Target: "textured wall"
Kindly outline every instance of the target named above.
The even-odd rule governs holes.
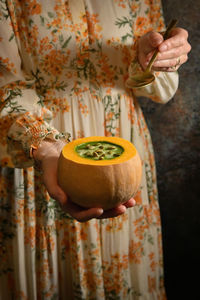
[[[187,29],[189,33],[189,40],[192,46],[188,62],[179,69],[180,79],[179,88],[175,96],[168,104],[164,105],[155,104],[146,99],[142,99],[142,105],[145,116],[151,132],[156,156],[159,193],[163,231],[164,252],[165,264],[165,275],[168,298],[168,300],[191,299],[198,299],[194,296],[199,294],[199,286],[198,281],[199,273],[195,274],[199,270],[200,264],[200,0],[175,0],[163,0],[163,6],[166,23],[172,18],[178,18],[179,22],[177,26]],[[187,293],[188,298],[185,297]]]

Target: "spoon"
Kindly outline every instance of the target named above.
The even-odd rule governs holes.
[[[154,53],[145,71],[143,72],[141,72],[130,77],[127,81],[127,86],[130,88],[134,88],[143,87],[151,83],[155,80],[155,76],[152,74],[151,69],[152,66],[159,52],[158,48]],[[165,41],[168,37],[171,31],[175,26],[177,24],[177,20],[176,19],[172,19],[167,28],[163,36],[163,37]]]

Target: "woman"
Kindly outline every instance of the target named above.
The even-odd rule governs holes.
[[[0,140],[1,168],[0,177],[1,231],[1,282],[0,297],[4,299],[165,299],[165,291],[163,281],[162,244],[154,158],[150,136],[141,109],[135,97],[146,96],[159,103],[165,103],[173,97],[178,85],[178,68],[187,61],[187,55],[191,48],[187,40],[188,34],[184,29],[176,28],[171,32],[170,38],[164,41],[161,32],[164,28],[160,1],[96,0],[53,0],[48,2],[35,0],[23,1],[1,1],[0,28],[0,67],[1,97]],[[109,211],[104,211],[100,208],[84,209],[73,204],[59,187],[56,180],[57,162],[62,146],[70,139],[93,135],[119,136],[134,143],[140,154],[143,164],[143,176],[140,190],[135,198]],[[158,48],[159,54],[152,68],[156,73],[156,81],[145,88],[133,89],[126,84],[129,75],[138,70],[145,69],[152,54]]]

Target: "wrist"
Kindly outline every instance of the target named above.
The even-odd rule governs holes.
[[[46,139],[42,141],[41,142],[37,148],[33,146],[31,151],[33,159],[37,162],[41,162],[43,160],[48,157],[58,157],[60,154],[62,150],[62,149],[66,143],[67,142],[61,141],[63,140],[54,141]]]

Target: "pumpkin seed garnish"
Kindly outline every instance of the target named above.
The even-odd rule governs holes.
[[[122,154],[124,150],[121,146],[107,142],[101,141],[103,142],[91,142],[83,144],[76,146],[76,147],[75,151],[79,154],[77,155],[82,156],[80,157],[96,160],[108,160],[113,159],[118,157]]]

